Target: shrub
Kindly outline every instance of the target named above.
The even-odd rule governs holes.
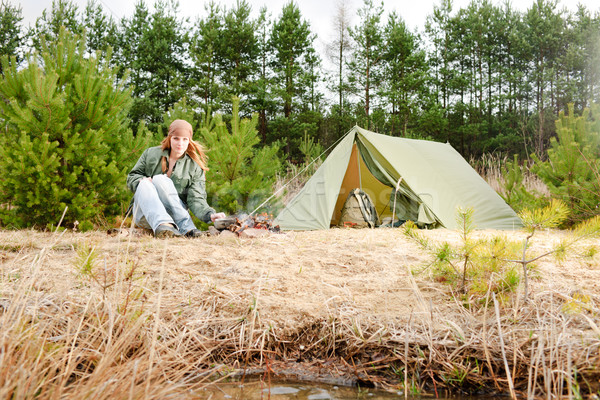
[[[250,119],[239,120],[239,98],[233,98],[233,112],[230,131],[220,115],[212,119],[207,116],[199,131],[203,142],[208,148],[209,165],[210,169],[207,173],[207,189],[209,204],[228,213],[244,212],[251,212],[272,193],[276,175],[281,168],[281,163],[277,155],[278,149],[277,144],[258,148],[259,138],[256,128],[258,120],[256,114]],[[263,211],[273,211],[268,209]]]
[[[4,134],[0,140],[0,225],[17,227],[32,226],[44,227],[57,222],[67,206],[64,223],[72,226],[78,220],[82,226],[91,226],[91,222],[102,221],[104,216],[117,214],[128,197],[125,185],[125,175],[147,143],[146,136],[140,131],[136,139],[128,128],[127,113],[131,104],[130,91],[116,84],[116,72],[105,63],[101,63],[94,57],[85,57],[85,39],[71,34],[62,29],[56,42],[44,43],[41,55],[30,55],[27,67],[19,71],[15,59],[2,58],[4,74],[0,82],[0,107],[3,112]]]
[[[440,245],[428,241],[416,228],[414,223],[408,222],[403,225],[404,234],[414,240],[431,254],[432,262],[426,269],[434,280],[446,283],[463,294],[466,306],[488,303],[486,299],[490,292],[504,295],[516,291],[521,281],[524,285],[523,300],[528,301],[529,293],[528,283],[529,270],[533,269],[535,261],[552,255],[558,261],[577,251],[574,245],[582,240],[600,237],[600,215],[581,223],[567,233],[562,241],[541,254],[531,254],[530,249],[533,238],[538,230],[558,227],[569,215],[569,208],[561,200],[554,200],[545,208],[525,209],[519,213],[527,235],[522,243],[514,242],[503,236],[475,240],[471,236],[471,221],[472,209],[457,210],[457,219],[461,241],[460,245],[453,246],[445,242]],[[596,252],[588,247],[584,255],[593,257]],[[522,266],[522,275],[518,271],[518,265]]]
[[[514,155],[513,161],[506,161],[505,165],[501,168],[503,180],[503,190],[501,194],[504,199],[515,211],[519,212],[525,209],[541,208],[548,204],[548,200],[545,195],[534,189],[529,191],[525,182],[526,177],[524,170],[527,172],[525,166],[521,166],[518,160],[518,156]]]
[[[553,197],[566,203],[571,212],[567,221],[569,225],[573,224],[600,214],[599,206],[600,202],[600,118],[600,107],[596,105],[590,110],[586,109],[581,116],[575,115],[572,103],[567,116],[563,111],[556,122],[557,137],[551,139],[551,147],[548,151],[548,159],[544,161],[540,160],[536,155],[532,155],[535,163],[532,169],[547,185]]]

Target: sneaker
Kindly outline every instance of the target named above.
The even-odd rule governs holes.
[[[197,229],[192,229],[185,233],[185,237],[194,238],[200,237],[208,234],[208,231],[204,231]]]
[[[161,239],[174,237],[178,237],[182,236],[180,232],[171,224],[164,224],[158,226],[154,233],[154,236]]]

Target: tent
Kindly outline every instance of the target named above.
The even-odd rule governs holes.
[[[356,126],[347,133],[301,190],[276,217],[275,222],[284,230],[307,230],[328,229],[338,223],[344,202],[352,189],[360,188],[370,196],[381,218],[392,216],[433,227],[457,228],[456,216],[458,207],[473,209],[473,222],[476,229],[514,229],[522,227],[520,219],[498,194],[493,190],[451,145],[437,142],[394,137],[375,133]]]

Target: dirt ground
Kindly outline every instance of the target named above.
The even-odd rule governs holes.
[[[434,383],[454,386],[453,373],[463,367],[472,385],[507,390],[506,381],[501,379],[506,361],[503,346],[508,350],[517,389],[542,392],[554,385],[561,394],[564,376],[550,371],[575,367],[596,381],[600,328],[600,255],[589,251],[591,247],[600,250],[600,239],[582,241],[561,262],[550,256],[537,261],[529,284],[533,302],[525,308],[521,303],[496,316],[493,309],[466,310],[448,285],[431,279],[424,271],[433,257],[400,229],[333,229],[326,231],[274,233],[255,239],[222,236],[159,240],[143,233],[110,235],[99,231],[83,233],[74,232],[0,231],[0,311],[13,301],[28,281],[26,301],[37,307],[53,303],[67,314],[71,303],[82,310],[93,298],[101,303],[113,292],[119,309],[136,306],[144,310],[160,310],[160,336],[176,332],[183,339],[189,331],[198,337],[200,351],[210,352],[207,368],[222,359],[228,369],[243,367],[243,354],[251,354],[260,373],[271,355],[284,364],[271,364],[286,376],[301,377],[294,370],[305,354],[313,354],[309,368],[326,372],[322,381],[356,382],[358,375],[354,361],[361,362],[366,373],[376,373],[382,364],[409,362],[429,375]],[[531,241],[530,257],[546,252],[568,236],[565,231],[541,231]],[[460,243],[459,233],[443,229],[418,231],[432,243]],[[533,360],[541,361],[540,351],[552,356],[543,382],[532,388],[528,375],[541,376],[542,371],[528,369]],[[484,231],[473,232],[478,239],[502,236],[521,243],[526,237],[525,231]],[[491,374],[472,369],[471,359],[487,360]],[[579,298],[573,313],[563,313],[561,305]],[[327,358],[339,353],[338,365],[328,364]],[[316,380],[321,371],[302,378]],[[192,359],[196,345],[190,341]]]
[[[260,318],[282,328],[294,328],[307,319],[316,319],[338,314],[367,316],[383,323],[392,323],[412,314],[427,313],[432,304],[442,306],[449,301],[448,286],[408,273],[431,263],[431,256],[399,229],[332,229],[327,231],[290,232],[253,239],[210,237],[191,239],[177,238],[160,241],[147,234],[110,236],[103,232],[53,234],[34,231],[0,231],[0,266],[4,280],[3,291],[11,290],[5,279],[16,272],[26,275],[27,267],[44,248],[47,253],[40,276],[37,280],[37,289],[44,292],[85,298],[95,284],[84,284],[78,271],[88,251],[94,248],[93,269],[99,281],[116,272],[114,267],[125,259],[136,265],[136,286],[154,291],[164,264],[163,303],[173,306],[201,303],[204,296],[217,294],[227,301],[229,309],[252,307],[260,309]],[[536,278],[532,283],[533,293],[540,293],[550,288],[565,293],[600,294],[600,256],[582,258],[575,251],[567,260],[560,263],[548,256],[537,264]],[[536,234],[530,254],[541,254],[565,237],[565,232],[547,231]],[[458,233],[443,229],[419,231],[427,238],[436,242],[459,243]],[[513,240],[522,240],[527,235],[520,231],[486,231],[475,231],[475,236],[509,235]],[[600,240],[581,243],[577,248],[600,247]]]

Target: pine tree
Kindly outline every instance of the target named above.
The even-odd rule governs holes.
[[[97,3],[97,0],[89,0],[83,14],[83,23],[86,28],[87,48],[90,55],[97,51],[101,51],[102,57],[106,57],[112,55],[109,49],[110,47],[114,48],[118,46],[118,28],[112,17],[107,17],[103,11],[101,6]],[[117,60],[112,60],[113,65]]]
[[[569,105],[568,116],[562,111],[556,123],[557,137],[551,139],[548,151],[548,161],[542,161],[533,153],[532,158],[536,161],[532,169],[547,185],[553,197],[565,202],[572,211],[568,223],[578,222],[600,214],[600,118],[600,106],[594,104],[591,111],[586,108],[581,116],[575,115],[573,103]],[[593,114],[594,119],[589,115]]]
[[[347,54],[351,49],[348,31],[350,24],[349,10],[345,0],[338,0],[336,7],[336,13],[332,21],[335,32],[335,36],[333,40],[327,44],[327,54],[330,61],[335,65],[336,69],[332,74],[332,79],[329,80],[328,88],[337,94],[338,102],[332,108],[331,112],[336,128],[337,137],[341,137],[351,126],[344,122],[345,113],[347,106],[348,90],[348,86],[344,67],[346,63]]]
[[[184,95],[186,90],[187,66],[184,58],[188,41],[188,34],[184,27],[186,21],[178,19],[178,2],[165,0],[155,2],[155,10],[149,18],[149,26],[142,31],[137,47],[138,62],[135,66],[139,69],[137,79],[134,83],[139,97],[134,99],[134,103],[131,115],[134,123],[143,120],[150,124],[160,124],[163,114]]]
[[[539,0],[532,5],[525,15],[526,29],[526,39],[530,46],[530,62],[534,65],[528,75],[531,85],[535,90],[535,100],[537,115],[537,129],[534,146],[537,155],[542,155],[547,147],[548,140],[552,135],[553,108],[556,67],[556,62],[559,57],[559,53],[564,45],[563,38],[565,26],[565,20],[563,11],[559,10],[557,0]]]
[[[218,65],[221,61],[222,48],[223,24],[220,6],[212,0],[205,5],[205,9],[208,14],[205,19],[197,21],[190,48],[190,54],[193,64],[191,72],[192,77],[191,82],[194,92],[203,106],[204,112],[209,114],[213,111],[220,109],[218,95],[220,91],[220,86],[218,80]]]
[[[141,54],[141,47],[142,37],[149,28],[150,22],[150,13],[143,0],[136,3],[133,15],[129,19],[125,18],[120,21],[118,54],[114,55],[120,60],[121,67],[119,70],[119,77],[124,75],[125,71],[129,71],[128,77],[133,90],[133,97],[139,99],[143,94],[143,89],[139,83],[143,80],[144,76],[142,69],[143,61]]]
[[[361,19],[359,23],[352,29],[350,29],[350,35],[354,42],[354,50],[348,66],[350,76],[349,77],[350,84],[353,86],[354,92],[362,101],[362,106],[364,111],[360,117],[365,120],[365,125],[367,128],[371,127],[371,110],[373,107],[373,94],[381,82],[380,63],[382,56],[383,34],[381,24],[381,16],[383,12],[383,2],[376,6],[372,0],[364,0],[363,8],[359,9],[358,14]]]
[[[275,59],[273,67],[280,85],[280,91],[283,102],[283,114],[287,119],[291,116],[294,105],[294,101],[303,89],[299,84],[297,77],[304,72],[304,58],[311,47],[314,37],[310,31],[310,27],[307,21],[302,19],[300,11],[297,5],[292,0],[283,7],[281,16],[279,20],[275,22],[271,35],[271,42],[275,55]]]
[[[21,7],[14,7],[6,0],[1,0],[0,5],[0,56],[15,56],[17,61],[21,61],[21,56],[19,53],[19,47],[23,44],[24,38],[21,29],[21,23],[23,19]],[[0,65],[0,75],[2,72],[2,68]]]
[[[419,106],[428,95],[425,85],[428,73],[424,51],[419,49],[418,37],[410,32],[402,19],[394,12],[389,15],[388,22],[385,28],[384,35],[385,49],[382,54],[383,62],[383,75],[385,79],[381,87],[380,94],[391,108],[390,125],[388,132],[392,135],[396,135],[401,132],[402,136],[406,136],[410,120],[414,121],[419,113]]]
[[[200,129],[200,135],[208,150],[209,161],[208,165],[210,169],[207,173],[207,188],[209,203],[220,209],[230,213],[241,212],[250,212],[269,196],[272,191],[276,173],[280,170],[281,164],[277,155],[278,145],[265,146],[260,148],[256,147],[260,140],[256,128],[258,121],[258,117],[255,113],[252,118],[240,120],[239,113],[239,98],[233,97],[233,113],[231,123],[231,133],[228,129],[227,125],[218,114],[213,120],[207,117]]]
[[[270,19],[266,7],[262,7],[257,22],[257,43],[259,67],[257,77],[251,84],[250,97],[248,102],[251,108],[258,112],[258,128],[263,144],[265,144],[267,139],[267,114],[275,114],[276,104],[273,93],[273,78],[271,69],[269,67],[271,63],[272,51],[269,41],[272,21]]]
[[[44,9],[41,16],[36,21],[32,34],[33,45],[39,52],[43,48],[42,44],[44,41],[48,42],[57,40],[62,27],[64,27],[73,34],[82,34],[84,30],[84,26],[79,19],[79,11],[76,3],[70,0],[53,0],[51,10]]]
[[[85,227],[121,211],[129,196],[126,191],[124,181],[128,170],[146,144],[146,136],[139,131],[136,139],[128,128],[127,112],[131,103],[130,91],[115,85],[115,71],[106,64],[86,55],[85,39],[73,35],[61,28],[57,41],[46,44],[43,40],[40,60],[30,55],[27,68],[20,70],[4,56],[2,60],[5,73],[0,82],[1,109],[7,121],[6,132],[0,145],[0,204],[7,205],[0,208],[1,225],[18,227],[31,226],[43,227],[58,223],[64,209],[69,207],[64,222],[71,225],[78,221]]]
[[[315,36],[311,33],[309,23],[302,18],[298,5],[292,0],[283,7],[281,16],[273,25],[270,42],[274,52],[273,69],[275,74],[276,92],[280,95],[283,106],[283,116],[272,122],[271,126],[276,140],[283,138],[286,142],[286,154],[297,153],[297,147],[303,136],[303,130],[299,129],[299,125],[295,118],[295,112],[304,108],[301,101],[309,87],[306,86],[307,82],[306,78],[310,79],[311,74],[309,62],[315,64],[318,60],[309,58],[315,53],[312,46]]]
[[[219,60],[220,81],[224,84],[224,89],[219,93],[223,104],[227,104],[232,96],[240,97],[244,104],[250,94],[253,79],[259,72],[259,47],[256,34],[258,28],[257,21],[250,19],[251,8],[246,0],[239,0],[234,7],[226,12],[223,19],[222,56]],[[250,114],[250,110],[244,109],[244,114]]]

